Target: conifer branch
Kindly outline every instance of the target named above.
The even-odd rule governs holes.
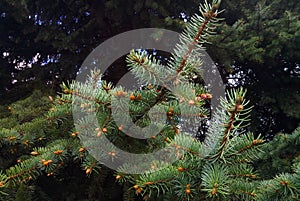
[[[245,193],[243,194],[249,195],[253,197],[256,197],[258,195],[256,193],[244,191],[242,190],[239,192]]]
[[[176,72],[178,74],[182,71],[186,63],[188,58],[193,50],[199,42],[200,38],[202,35],[207,25],[210,21],[211,19],[216,18],[218,14],[217,9],[218,11],[219,3],[218,5],[217,3],[213,5],[212,9],[211,9],[206,12],[202,13],[202,15],[206,18],[204,18],[205,20],[203,21],[194,37],[192,42],[189,44],[188,45],[188,49],[184,55]]]
[[[242,105],[238,104],[236,104],[234,110],[229,112],[231,113],[231,114],[229,118],[229,121],[226,125],[225,123],[226,130],[225,130],[223,138],[221,142],[221,145],[218,150],[217,153],[212,159],[217,157],[221,157],[224,150],[227,144],[229,139],[230,133],[234,127],[234,123],[236,119],[235,118],[238,113],[240,109],[238,108]]]
[[[256,139],[252,141],[252,143],[243,148],[238,151],[238,153],[241,153],[247,150],[252,148],[253,147],[261,144],[265,142],[265,140],[260,139]]]

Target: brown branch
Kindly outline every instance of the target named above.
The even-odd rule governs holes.
[[[201,156],[201,152],[196,152],[189,149],[181,146],[177,144],[170,144],[170,146],[174,147],[178,150],[182,150],[186,152],[188,152],[192,154],[201,158],[203,158]]]
[[[185,65],[189,56],[190,56],[190,54],[196,45],[197,45],[201,35],[202,35],[203,32],[210,19],[206,19],[201,25],[199,28],[199,29],[193,40],[193,42],[188,45],[188,49],[184,56],[183,57],[180,64],[178,70],[177,68],[176,72],[178,75],[183,69],[183,68]]]
[[[205,28],[211,19],[217,16],[216,9],[217,11],[218,5],[214,5],[213,9],[210,11],[206,13],[203,13],[204,17],[205,15],[205,19],[202,23],[193,39],[193,43],[192,41],[188,46],[188,49],[184,56],[183,57],[180,64],[178,69],[176,71],[177,74],[181,72],[187,61],[192,51],[198,43],[205,29]]]
[[[235,105],[235,108],[233,112],[232,112],[229,120],[230,120],[227,126],[226,127],[225,134],[222,140],[221,145],[221,146],[218,151],[218,155],[219,157],[225,148],[228,142],[229,138],[230,131],[231,131],[234,126],[235,117],[238,112],[238,105]]]
[[[230,114],[229,122],[226,126],[226,130],[225,130],[223,138],[221,142],[221,145],[217,152],[217,154],[211,157],[208,157],[208,159],[219,158],[223,152],[229,140],[229,135],[231,130],[233,129],[234,125],[235,118],[237,113],[238,113],[240,109],[239,108],[240,104],[238,103],[236,103],[233,111],[231,111],[231,116]]]
[[[256,174],[234,174],[236,175],[232,175],[230,176],[237,177],[245,177],[254,179],[258,177],[257,176]]]
[[[107,105],[110,103],[108,102],[102,102],[98,100],[91,97],[88,97],[84,95],[77,92],[75,92],[71,90],[65,90],[64,92],[67,94],[69,94],[77,96],[81,98],[89,101],[93,101],[97,103],[98,104]]]
[[[9,178],[8,176],[9,180],[19,177],[27,173],[32,171],[33,170],[37,169],[38,167],[38,165],[34,166],[28,169],[24,170],[17,174],[9,176]]]
[[[171,180],[175,178],[173,177],[171,178],[169,178],[161,180],[154,181],[150,182],[152,181],[146,182],[145,182],[142,184],[143,186],[156,184],[159,183],[163,183]]]
[[[243,191],[241,190],[242,193],[249,195],[253,197],[256,197],[257,195],[257,194],[245,191]]]
[[[252,141],[252,143],[243,148],[238,151],[238,153],[241,153],[245,151],[250,149],[255,146],[261,144],[265,142],[264,140],[260,139],[256,140],[258,139],[256,139]]]
[[[174,121],[172,117],[174,115],[167,115],[167,118],[171,125],[173,130],[174,130],[175,134],[179,134],[181,132],[179,130],[174,123]]]

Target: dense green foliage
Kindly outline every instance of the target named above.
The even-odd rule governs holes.
[[[0,119],[0,142],[1,147],[0,164],[0,181],[0,200],[33,200],[64,200],[66,199],[77,200],[89,198],[91,200],[103,199],[106,200],[117,200],[120,196],[121,188],[113,183],[109,186],[105,186],[107,180],[113,180],[112,175],[112,171],[104,167],[101,170],[101,176],[92,177],[87,177],[85,173],[82,169],[87,169],[86,158],[80,159],[87,154],[78,140],[71,131],[74,125],[70,113],[66,113],[54,122],[46,116],[48,112],[52,113],[53,109],[51,106],[52,98],[36,90],[32,95],[25,99],[16,102],[5,107],[1,107],[1,114],[5,114]]]
[[[219,15],[226,18],[223,24],[218,21],[216,7],[206,7],[194,21],[189,17],[199,7],[195,1],[115,1],[37,1],[23,0],[17,3],[10,0],[2,0],[0,4],[0,29],[9,31],[0,33],[1,58],[0,79],[0,132],[0,200],[169,200],[299,200],[300,180],[299,146],[300,136],[299,127],[291,134],[277,134],[271,143],[264,143],[263,139],[282,131],[293,131],[299,124],[299,39],[299,1],[286,2],[282,0],[267,1],[227,0],[221,4],[226,10]],[[216,118],[212,123],[209,138],[204,142],[196,141],[189,132],[179,129],[182,109],[178,105],[186,100],[185,110],[199,111],[199,119],[210,117],[206,107],[210,98],[201,98],[201,94],[210,95],[203,85],[192,83],[179,90],[180,99],[173,96],[170,91],[151,85],[135,92],[113,87],[109,82],[102,80],[99,89],[91,88],[90,82],[85,85],[69,81],[61,85],[61,94],[54,98],[62,81],[73,79],[83,60],[91,50],[107,38],[124,31],[144,27],[162,27],[177,30],[188,27],[178,51],[167,65],[170,71],[162,71],[160,61],[140,52],[132,51],[127,57],[128,68],[145,84],[163,79],[175,70],[179,74],[188,75],[187,80],[193,80],[195,61],[182,61],[189,44],[206,19],[210,29],[200,33],[196,47],[202,49],[204,44],[216,62],[227,86],[237,88],[242,86],[248,89],[247,97],[243,89],[229,91]],[[71,112],[72,97],[78,88],[83,98],[78,110],[88,111],[92,109],[86,91],[96,98],[92,106],[97,108],[100,125],[92,133],[98,138],[105,136],[121,148],[136,152],[147,152],[170,145],[183,155],[180,160],[159,171],[151,171],[141,175],[127,175],[121,171],[127,168],[125,164],[115,173],[101,164],[80,141],[80,136],[86,133],[75,130]],[[111,120],[110,100],[122,97],[130,98],[131,117],[141,128],[150,124],[146,112],[153,103],[161,105],[168,118],[161,133],[157,136],[146,140],[134,140],[126,136],[122,127]],[[107,153],[109,159],[113,159],[118,153],[111,150]],[[101,74],[94,70],[94,78],[100,80]],[[124,61],[116,64],[125,72]],[[250,108],[247,99],[255,106]],[[251,118],[254,123],[246,124]],[[195,92],[190,93],[190,86]],[[252,111],[252,118],[247,115]],[[191,126],[198,127],[198,122]],[[183,18],[190,22],[185,24]],[[211,34],[215,30],[217,35]]]
[[[293,165],[299,163],[300,151],[300,128],[298,128],[291,134],[285,134],[281,133],[277,134],[275,138],[270,142],[264,146],[264,151],[262,155],[261,153],[260,160],[256,160],[256,166],[260,173],[260,176],[263,178],[269,179],[279,173],[288,172],[292,172]]]

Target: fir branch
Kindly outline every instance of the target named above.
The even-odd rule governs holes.
[[[35,148],[30,154],[33,155],[29,159],[23,160],[25,161],[20,160],[20,162],[14,166],[13,166],[6,170],[5,175],[5,180],[1,181],[4,185],[8,184],[12,184],[14,185],[19,182],[26,182],[35,178],[40,175],[41,175],[42,171],[48,172],[48,174],[54,172],[55,168],[57,169],[61,167],[63,163],[63,161],[67,160],[67,151],[69,147],[77,143],[71,143],[67,140],[56,140],[44,147]]]
[[[252,143],[243,148],[238,151],[238,153],[241,153],[246,151],[250,149],[255,146],[259,145],[265,142],[265,140],[260,139],[256,139],[252,141]]]
[[[220,148],[218,149],[217,156],[216,154],[213,158],[217,157],[221,157],[222,154],[228,142],[231,130],[234,128],[233,123],[234,125],[236,115],[239,111],[239,106],[241,105],[237,104],[236,104],[234,109],[231,113],[230,117],[229,118],[229,122],[226,124],[225,125],[226,129],[224,133],[223,139],[222,139]]]
[[[231,141],[237,140],[238,135],[232,135],[235,133],[244,126],[243,123],[248,121],[249,116],[248,114],[251,108],[245,109],[245,106],[248,105],[249,101],[245,101],[244,99],[245,93],[246,95],[246,90],[245,90],[241,88],[241,89],[234,91],[233,90],[228,93],[228,97],[225,101],[225,99],[221,99],[221,104],[223,108],[226,108],[226,116],[222,123],[222,125],[224,128],[222,136],[221,136],[217,136],[222,139],[220,139],[220,144],[216,153],[212,156],[207,156],[208,159],[213,159],[224,158],[224,154],[229,151],[231,151],[230,148],[235,150],[235,144],[228,146],[229,140],[231,136],[234,139]]]
[[[64,92],[67,94],[69,94],[73,96],[81,98],[81,99],[89,101],[94,102],[100,105],[108,105],[111,103],[109,102],[104,102],[98,99],[94,98],[94,96],[90,96],[86,94],[81,93],[71,90],[65,90]],[[73,103],[70,100],[62,100],[60,101],[64,102]]]
[[[241,193],[252,196],[252,197],[256,197],[258,195],[256,193],[244,191],[242,190],[240,190]]]
[[[205,17],[193,39],[192,42],[187,45],[188,47],[188,48],[182,59],[178,68],[176,71],[177,74],[179,74],[183,69],[192,51],[199,42],[200,38],[202,35],[207,25],[212,19],[217,17],[218,13],[218,9],[219,5],[220,2],[216,2],[212,7],[210,10],[204,9],[204,12],[201,14]]]
[[[200,158],[203,158],[204,159],[203,155],[202,157],[203,153],[199,152],[196,152],[190,149],[179,145],[175,143],[172,143],[169,145],[176,148],[176,150],[180,150],[185,152],[188,153],[192,154]]]
[[[209,29],[214,29],[207,26],[210,22],[215,23],[213,22],[219,21],[216,18],[218,14],[218,9],[220,2],[219,0],[215,0],[210,6],[206,1],[203,7],[199,7],[203,17],[200,17],[196,15],[193,17],[194,21],[191,26],[186,29],[186,34],[181,34],[180,40],[185,42],[182,48],[187,46],[187,49],[184,54],[173,55],[175,59],[169,63],[169,68],[164,68],[158,61],[154,59],[150,56],[147,56],[145,52],[137,52],[131,51],[127,57],[127,61],[132,71],[138,79],[144,83],[155,83],[162,86],[154,104],[156,104],[163,99],[166,94],[166,85],[169,84],[165,82],[174,82],[171,86],[175,83],[175,86],[178,81],[178,75],[183,69],[183,68],[187,63],[188,58],[191,56],[191,52],[196,48],[198,43],[202,43],[207,36],[204,36],[205,34],[210,35]],[[176,70],[172,71],[176,65],[176,60],[181,58],[179,66]],[[194,35],[193,38],[189,39],[189,35]],[[193,27],[199,27],[195,31]],[[177,45],[180,50],[181,45]],[[197,20],[201,20],[200,24]],[[190,40],[190,42],[185,41]],[[177,130],[174,128],[175,132]]]

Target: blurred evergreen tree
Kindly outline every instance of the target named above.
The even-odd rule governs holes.
[[[170,28],[179,30],[183,23],[179,18],[180,11],[189,12],[195,8],[196,4],[191,0],[184,3],[177,1],[170,2],[169,0],[159,1],[141,0],[137,1],[113,0],[108,1],[96,0],[89,1],[73,0],[36,1],[28,0],[23,0],[19,2],[15,2],[10,0],[4,0],[0,2],[0,29],[3,30],[0,34],[1,63],[0,74],[1,78],[0,83],[0,102],[11,102],[27,95],[34,89],[42,89],[42,86],[47,86],[57,90],[59,89],[59,84],[63,81],[74,79],[77,71],[88,54],[102,42],[111,37],[122,32],[134,29],[148,27],[159,27]]]
[[[300,1],[295,1],[273,0],[272,1],[260,0],[240,0],[236,1],[226,0],[223,5],[226,9],[224,13],[226,21],[219,29],[219,34],[213,40],[209,53],[219,65],[219,70],[224,73],[224,78],[230,87],[245,86],[249,91],[250,99],[256,105],[253,114],[254,119],[253,126],[253,130],[265,134],[267,138],[271,139],[275,132],[291,132],[298,126],[300,118],[299,114],[300,106],[300,65],[300,30],[299,16],[300,10]]]

